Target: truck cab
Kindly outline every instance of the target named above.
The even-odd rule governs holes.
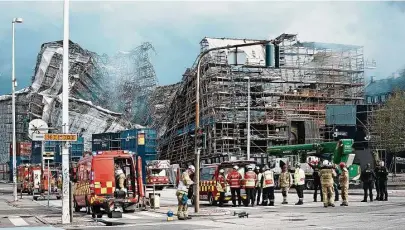
[[[164,188],[165,187],[169,185],[168,169],[170,168],[170,161],[168,160],[155,160],[146,162],[147,164],[147,175],[146,179],[148,188],[149,187],[153,187],[154,185],[157,190],[163,190]]]

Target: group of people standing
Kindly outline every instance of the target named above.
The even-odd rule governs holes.
[[[377,195],[375,200],[382,201],[387,201],[388,199],[387,185],[388,177],[388,171],[386,167],[384,166],[384,162],[382,161],[378,161],[374,170],[371,169],[371,165],[367,163],[365,170],[362,171],[360,179],[363,183],[364,194],[364,198],[361,202],[367,202],[367,198],[369,197],[370,202],[373,202],[373,185],[374,183],[376,189]]]

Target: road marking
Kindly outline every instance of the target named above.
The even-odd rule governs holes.
[[[164,216],[163,214],[153,213],[154,212],[141,211],[143,212],[138,212],[138,214],[139,214],[151,217],[156,217],[160,218]]]
[[[140,219],[141,217],[134,215],[128,214],[124,214],[123,212],[122,216],[123,218],[132,219]]]
[[[28,223],[24,221],[21,217],[17,216],[11,216],[13,217],[8,217],[8,218],[13,225],[16,226],[25,226],[29,225]]]

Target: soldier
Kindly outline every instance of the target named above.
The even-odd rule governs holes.
[[[263,178],[262,176],[263,186],[263,201],[262,205],[265,206],[267,205],[267,201],[269,200],[269,206],[274,206],[274,174],[267,165],[262,169],[264,169]]]
[[[373,193],[372,195],[373,182],[374,182],[376,177],[374,172],[371,168],[370,164],[367,164],[365,169],[363,170],[361,174],[360,179],[363,182],[364,198],[361,202],[367,202],[367,195],[369,195],[370,200],[370,202],[373,202]],[[368,193],[369,191],[369,194]]]
[[[187,203],[188,199],[188,190],[190,186],[191,185],[195,183],[189,177],[195,173],[195,167],[191,164],[186,171],[182,173],[178,186],[178,188],[176,194],[178,201],[178,211],[177,215],[179,220],[181,220],[192,219],[188,215],[187,211],[188,207]]]
[[[220,169],[219,172],[219,174],[217,180],[217,190],[220,194],[219,199],[219,207],[223,207],[224,200],[225,196],[225,192],[226,186],[225,182],[226,182],[224,174],[224,169]]]
[[[332,167],[332,166],[328,160],[324,160],[323,163],[322,169],[320,170],[320,174],[322,187],[322,191],[324,206],[325,208],[329,206],[335,207],[334,202],[334,190],[333,185],[334,181],[333,178],[336,174],[336,173]]]
[[[342,172],[339,177],[340,186],[341,188],[341,192],[342,202],[340,206],[348,206],[348,197],[349,181],[349,177],[348,170],[344,162],[341,162],[340,165]]]
[[[375,199],[376,200],[381,200],[379,199],[381,194],[380,195],[379,183],[378,172],[380,167],[381,161],[377,160],[376,163],[376,167],[374,169],[374,174],[376,175],[375,186],[377,195]]]
[[[384,163],[382,160],[380,163],[380,167],[378,167],[377,174],[377,179],[379,191],[379,197],[377,194],[377,200],[382,201],[386,201],[388,200],[387,185],[388,175],[388,171],[386,167],[385,168]]]
[[[303,193],[305,182],[305,174],[304,170],[301,169],[300,163],[296,163],[295,168],[294,178],[294,182],[298,197],[299,197],[299,201],[294,205],[301,205],[303,204],[304,192]]]
[[[249,165],[247,168],[248,168],[248,170],[245,174],[244,177],[246,194],[247,198],[247,202],[246,202],[245,206],[248,206],[249,202],[253,208],[255,201],[255,189],[257,178],[257,176],[255,172],[253,172],[253,167]]]
[[[318,190],[320,191],[321,201],[322,203],[323,199],[321,189],[321,183],[319,173],[320,164],[321,163],[317,162],[314,164],[308,163],[309,165],[313,170],[314,187],[314,191],[313,198],[314,202],[317,202],[317,198]]]
[[[256,167],[255,172],[257,175],[257,180],[255,192],[255,196],[257,193],[257,198],[256,196],[257,201],[257,205],[261,204],[260,203],[262,192],[262,186],[263,188],[262,179],[262,175],[263,175],[260,169],[260,167]]]
[[[282,192],[283,200],[282,204],[288,204],[287,197],[289,189],[291,186],[293,180],[292,179],[292,175],[288,172],[286,163],[284,164],[282,168],[282,171],[279,177],[279,181],[280,187]]]
[[[238,202],[239,206],[241,206],[242,198],[241,200],[240,192],[242,176],[241,175],[238,171],[239,167],[236,165],[235,165],[232,172],[228,174],[227,178],[227,182],[230,186],[232,198],[233,207],[236,207],[236,194],[238,197]]]

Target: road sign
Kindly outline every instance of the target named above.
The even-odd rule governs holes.
[[[46,160],[54,160],[54,152],[44,152],[43,155],[43,159]]]
[[[33,136],[33,140],[36,141],[69,141],[73,142],[77,141],[77,134],[42,134],[34,133]]]

